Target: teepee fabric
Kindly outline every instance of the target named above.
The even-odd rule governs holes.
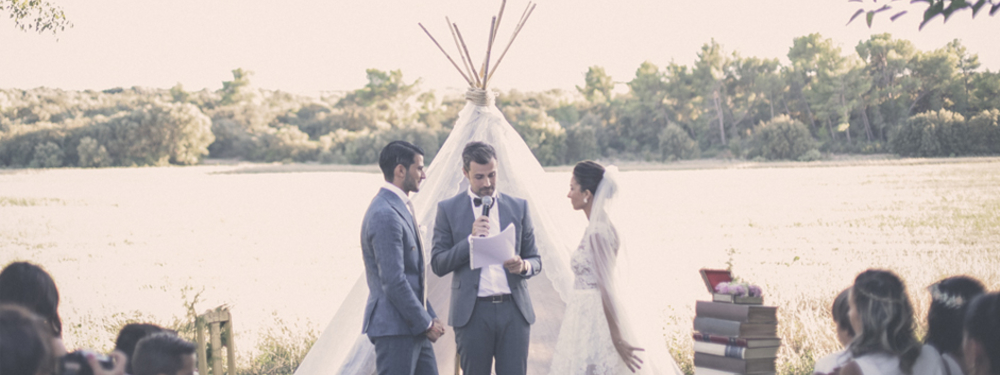
[[[531,186],[544,179],[544,171],[522,138],[504,118],[494,102],[496,95],[492,92],[470,88],[466,94],[467,102],[449,136],[427,170],[427,178],[413,199],[425,249],[432,249],[431,241],[438,202],[468,189],[468,181],[463,177],[461,153],[467,143],[480,140],[491,145],[497,150],[498,167],[497,190],[527,200],[535,228],[536,242],[542,261],[542,272],[529,280],[529,287],[536,315],[536,323],[532,325],[528,364],[528,374],[547,374],[554,350],[569,291],[572,287],[573,275],[569,265],[569,249],[560,234],[564,233],[541,202],[552,199]],[[360,334],[365,303],[368,292],[362,268],[358,265],[358,280],[327,327],[296,371],[294,375],[359,374],[375,374],[374,347],[365,335]],[[443,277],[428,273],[428,299],[443,322],[447,322],[451,289],[450,274]],[[449,374],[454,370],[456,349],[453,329],[433,345],[440,373]]]

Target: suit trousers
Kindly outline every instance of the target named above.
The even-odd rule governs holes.
[[[495,358],[495,375],[526,375],[529,342],[530,338],[530,326],[512,299],[497,303],[477,299],[469,322],[461,327],[454,327],[458,352],[460,356],[462,370],[465,375],[489,375]]]
[[[418,375],[438,375],[437,365],[431,342],[425,335],[412,336],[408,335],[388,336],[370,338],[375,347],[376,357],[376,369],[378,375],[397,375],[401,374]]]

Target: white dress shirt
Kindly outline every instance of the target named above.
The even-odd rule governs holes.
[[[510,294],[511,292],[507,279],[505,270],[503,265],[493,265],[482,268],[480,281],[477,296],[483,297],[506,294]],[[494,236],[499,235],[501,231],[498,205],[499,205],[498,195],[495,190],[492,198],[493,202],[489,212],[489,217],[490,223],[489,236]],[[480,197],[469,190],[470,204],[475,218],[482,216],[483,206],[476,207],[475,203],[475,199]],[[527,276],[532,273],[531,263],[527,263]]]

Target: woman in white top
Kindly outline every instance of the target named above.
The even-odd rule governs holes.
[[[962,350],[963,326],[964,316],[969,302],[975,297],[983,293],[985,289],[981,282],[968,276],[954,276],[942,280],[929,286],[928,290],[932,298],[927,318],[928,330],[924,343],[932,346],[940,353],[945,364],[945,375],[962,375],[968,373],[962,364],[963,358]]]
[[[968,375],[1000,375],[1000,293],[990,293],[978,296],[969,304],[964,320],[964,336],[962,350],[965,365]]]
[[[933,348],[923,346],[916,338],[913,331],[914,323],[914,313],[903,283],[893,272],[881,270],[868,270],[858,275],[851,289],[849,300],[849,317],[856,336],[848,348],[853,360],[843,367],[839,374],[846,375],[938,375],[943,373],[941,358]]]
[[[851,360],[850,354],[846,349],[855,336],[855,333],[849,319],[849,302],[850,288],[847,288],[837,295],[832,305],[832,316],[837,328],[837,338],[841,345],[844,349],[828,355],[815,362],[814,375],[824,375],[837,374],[842,367]]]

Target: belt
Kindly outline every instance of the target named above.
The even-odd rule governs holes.
[[[508,301],[512,298],[512,294],[500,294],[502,295],[497,295],[481,297],[477,297],[477,301],[497,303],[500,303]]]

